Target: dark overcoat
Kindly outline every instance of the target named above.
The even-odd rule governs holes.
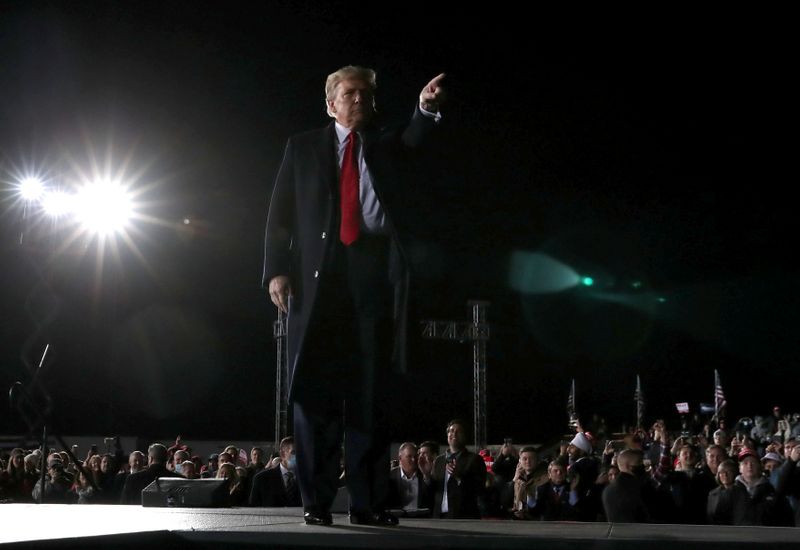
[[[323,302],[318,295],[338,235],[339,219],[338,191],[339,179],[335,127],[333,123],[325,127],[289,138],[275,184],[270,204],[265,237],[265,257],[262,283],[266,288],[273,277],[281,275],[289,276],[292,287],[287,329],[290,396],[309,368],[304,364],[307,334],[312,323],[325,323],[332,313],[317,305]],[[370,127],[363,132],[365,161],[370,172],[374,189],[383,209],[391,242],[389,274],[394,289],[392,368],[394,372],[406,372],[409,272],[403,245],[403,236],[398,233],[394,218],[405,193],[407,168],[414,150],[422,146],[435,125],[435,121],[416,110],[405,127],[381,131]],[[319,372],[313,372],[314,379],[319,380]],[[315,341],[312,345],[319,346],[326,343]]]

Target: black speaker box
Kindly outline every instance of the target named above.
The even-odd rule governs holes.
[[[142,492],[142,505],[146,507],[229,507],[229,499],[228,480],[215,478],[205,479],[158,478],[146,487]]]

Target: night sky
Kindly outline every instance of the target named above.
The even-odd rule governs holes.
[[[797,411],[795,212],[780,165],[788,154],[789,43],[758,14],[521,13],[511,8],[489,15],[440,6],[407,7],[385,18],[376,5],[345,2],[297,3],[0,2],[0,172],[3,184],[0,224],[1,276],[0,390],[29,377],[24,363],[35,363],[46,342],[53,347],[42,378],[53,397],[56,424],[62,433],[227,439],[271,439],[275,364],[271,327],[275,313],[260,285],[263,230],[272,183],[289,135],[328,124],[322,99],[325,76],[347,63],[371,66],[378,72],[378,107],[384,124],[401,123],[410,113],[420,89],[432,76],[446,71],[449,97],[437,146],[421,159],[423,196],[409,197],[409,250],[414,266],[416,311],[421,318],[468,319],[467,299],[491,300],[488,386],[489,440],[547,441],[566,429],[565,403],[571,378],[576,378],[578,409],[587,420],[596,411],[614,428],[634,420],[633,388],[639,373],[648,402],[648,419],[663,417],[676,426],[675,402],[712,402],[714,368],[720,370],[732,417],[767,413],[775,403]],[[31,170],[62,186],[94,166],[131,180],[145,220],[135,221],[135,252],[123,243],[98,266],[96,242],[80,239],[65,246],[67,231],[25,218],[12,190],[17,177]],[[408,397],[393,439],[441,438],[450,417],[471,417],[471,348],[464,343],[415,343],[418,358],[404,389]],[[552,270],[541,258],[550,258],[595,284],[546,293]],[[25,433],[20,417],[0,413],[0,433]]]

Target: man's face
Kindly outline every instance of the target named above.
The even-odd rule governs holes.
[[[174,462],[177,466],[177,464],[181,464],[185,461],[189,459],[188,455],[189,454],[184,451],[176,451],[174,455]]]
[[[349,78],[341,81],[336,87],[334,98],[328,101],[328,106],[330,111],[341,125],[354,130],[359,130],[369,123],[374,113],[374,97],[368,82],[355,78]]]
[[[740,470],[741,474],[747,481],[751,482],[755,481],[761,477],[762,469],[760,461],[755,456],[746,456],[740,463]]]
[[[415,448],[409,446],[401,450],[398,455],[400,467],[407,475],[412,474],[417,471],[418,454]]]
[[[133,473],[140,471],[144,465],[144,454],[137,452],[131,454],[129,458],[130,471]]]
[[[108,473],[109,470],[111,466],[111,459],[107,456],[103,456],[101,460],[101,464],[100,468],[103,473]]]
[[[418,464],[432,464],[435,458],[430,447],[421,447],[418,452]]]
[[[457,423],[447,428],[447,438],[449,447],[453,450],[460,450],[464,448],[465,444],[465,436],[463,426]]]
[[[679,461],[682,469],[687,470],[693,468],[697,463],[697,457],[695,452],[691,449],[687,447],[683,447],[679,452]]]
[[[779,463],[773,460],[765,460],[763,465],[763,469],[765,470],[770,474],[780,465]]]
[[[253,448],[251,451],[251,463],[255,464],[261,462],[263,455],[263,454],[262,450]]]
[[[280,456],[281,462],[285,468],[288,468],[289,459],[295,454],[294,444],[285,447],[280,450]]]
[[[706,453],[706,462],[709,468],[712,473],[716,474],[718,467],[725,458],[725,455],[721,449],[717,448],[710,448]]]
[[[530,474],[534,469],[536,461],[535,453],[529,452],[524,452],[520,454],[519,461],[526,474]]]
[[[548,473],[550,481],[555,485],[562,485],[565,481],[566,477],[566,473],[564,467],[560,465],[551,465],[548,469]]]
[[[567,448],[567,454],[571,457],[569,458],[575,459],[580,458],[583,454],[582,450],[580,449],[576,446],[572,444],[569,444]]]

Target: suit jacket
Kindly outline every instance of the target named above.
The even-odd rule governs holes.
[[[643,483],[646,483],[635,476],[622,471],[613,482],[609,483],[602,493],[601,497],[607,521],[614,523],[640,523],[649,521],[650,516],[643,497]]]
[[[569,503],[570,486],[567,484],[562,485],[562,490],[560,495],[556,495],[555,491],[555,487],[549,480],[536,488],[536,505],[528,510],[531,517],[546,520],[562,521],[575,519],[576,515],[576,511]]]
[[[294,499],[290,499],[285,486],[282,473],[280,467],[276,467],[261,471],[253,477],[249,498],[249,505],[261,507],[297,507],[302,506],[299,490],[295,493]]]
[[[395,467],[390,472],[389,494],[387,508],[400,509],[403,507],[403,498],[401,474],[401,467]],[[418,501],[417,508],[421,509],[425,508],[433,510],[434,489],[432,479],[429,483],[425,483],[422,473],[418,471],[416,476],[416,480],[418,489]]]
[[[162,464],[156,463],[143,470],[129,475],[125,481],[120,500],[120,504],[137,504],[141,505],[142,501],[141,493],[148,485],[160,477],[167,477],[174,478],[182,476],[170,471]]]
[[[271,279],[279,275],[289,276],[293,291],[288,319],[288,355],[290,391],[294,395],[297,381],[304,375],[303,350],[309,325],[326,314],[313,306],[319,301],[317,294],[321,281],[326,275],[326,264],[338,235],[339,203],[338,190],[339,170],[336,149],[335,125],[331,123],[327,127],[294,136],[288,141],[272,194],[265,236],[265,257],[262,283],[266,287]],[[402,190],[401,184],[406,156],[412,149],[420,146],[436,123],[416,109],[407,127],[394,131],[382,132],[373,128],[365,129],[363,143],[365,160],[370,172],[374,189],[383,209],[391,241],[390,277],[394,285],[394,310],[393,370],[404,373],[406,360],[408,265],[393,218]]]
[[[441,505],[444,493],[446,466],[446,455],[439,455],[435,460],[432,474],[436,488],[434,500],[434,517],[444,517],[454,519],[477,519],[481,517],[479,501],[483,496],[485,490],[486,474],[486,464],[480,456],[465,449],[457,456],[454,474],[449,477],[447,485],[447,493],[448,511],[445,515],[441,513]]]

